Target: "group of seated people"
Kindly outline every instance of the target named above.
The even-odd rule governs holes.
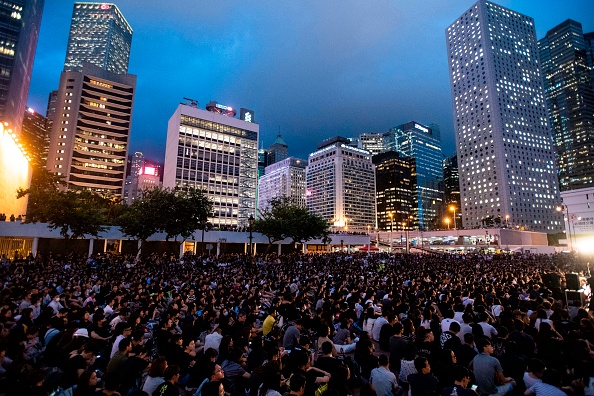
[[[136,262],[132,257],[109,256],[89,265],[88,257],[33,256],[4,264],[0,269],[0,395],[197,395],[279,396],[284,395],[329,396],[366,395],[389,396],[534,394],[538,396],[594,395],[594,315],[579,304],[565,304],[561,282],[563,272],[585,272],[587,266],[574,256],[522,256],[362,254],[296,254],[261,256],[254,262],[240,255],[172,257],[154,254]]]

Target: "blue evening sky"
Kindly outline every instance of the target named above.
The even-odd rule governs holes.
[[[450,155],[455,149],[444,29],[476,1],[468,0],[240,0],[218,1],[190,0],[115,0],[134,31],[129,72],[138,76],[131,140],[131,151],[142,151],[150,159],[163,160],[168,120],[183,97],[198,99],[201,109],[210,99],[237,108],[244,107],[253,110],[261,131],[260,141],[266,149],[272,143],[279,130],[289,146],[289,155],[306,158],[321,140],[336,135],[350,137],[365,132],[383,132],[396,125],[413,120],[426,124],[434,122],[441,126],[444,154]],[[30,91],[29,106],[45,114],[49,92],[57,87],[64,60],[74,0],[46,0]],[[585,32],[594,31],[594,0],[498,0],[498,4],[535,18],[538,40],[550,29],[569,18],[582,22]]]

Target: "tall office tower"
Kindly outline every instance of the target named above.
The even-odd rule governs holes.
[[[93,64],[103,69],[116,74],[127,74],[132,38],[132,29],[116,5],[105,3],[77,2],[74,5],[64,67],[64,71],[82,71],[85,62]]]
[[[591,82],[594,88],[594,32],[584,34],[584,37],[586,48],[587,61],[590,68]]]
[[[87,63],[81,72],[73,71],[62,72],[58,91],[56,110],[51,134],[47,166],[48,170],[63,175],[70,188],[83,189],[90,189],[102,194],[119,196],[123,195],[125,172],[129,143],[132,113],[136,82],[136,76],[128,74],[116,74]]]
[[[440,135],[430,128],[413,121],[391,129],[390,134],[394,136],[397,151],[416,160],[412,175],[415,181],[416,188],[415,203],[409,216],[413,215],[415,228],[424,229],[432,229],[440,227],[438,218],[443,202],[443,171],[442,164],[443,156],[441,146]]]
[[[49,145],[49,134],[46,125],[47,125],[46,118],[29,107],[25,113],[22,127],[21,140],[25,147],[26,152],[30,155],[31,163],[38,167],[44,167],[46,163]]]
[[[258,179],[259,179],[265,174],[265,170],[266,166],[268,153],[266,149],[260,148],[262,149],[258,149]]]
[[[285,159],[288,157],[288,145],[285,143],[280,134],[278,134],[276,139],[270,147],[268,148],[266,158],[266,165],[268,166]]]
[[[138,176],[141,169],[145,163],[145,158],[142,152],[136,152],[133,154],[128,156],[127,172],[127,176],[134,176],[132,177]]]
[[[538,52],[533,19],[485,0],[480,0],[446,29],[456,142],[459,168],[462,206],[462,221],[465,228],[480,227],[483,219],[510,216],[509,221],[536,231],[557,232],[561,230],[561,218],[555,212],[555,206],[559,201],[559,195],[552,135],[548,122],[538,58]]]
[[[306,192],[305,175],[306,161],[292,157],[289,157],[281,161],[273,164],[266,167],[265,174],[259,179],[258,188],[258,209],[262,210],[268,207],[268,204],[271,199],[283,196],[293,199],[295,203],[304,206],[306,205]]]
[[[24,115],[26,110],[31,76],[44,4],[44,0],[5,0],[0,3],[0,119],[4,122],[8,122],[10,127],[16,134],[20,134]]]
[[[443,160],[444,183],[444,192],[445,214],[447,217],[456,215],[456,221],[454,225],[458,228],[462,225],[459,219],[460,215],[460,192],[459,173],[457,156],[454,152],[453,156],[448,157]],[[455,211],[449,210],[453,205]]]
[[[560,191],[565,191],[594,186],[594,94],[587,57],[585,42],[581,24],[572,20],[567,20],[547,32],[546,36],[538,41],[546,102],[555,138]]]
[[[56,110],[57,99],[58,91],[56,90],[52,90],[54,91],[51,91],[48,97],[48,103],[46,111],[46,121],[47,131],[51,131],[53,127],[53,120]]]
[[[359,135],[358,140],[358,147],[364,150],[369,151],[372,156],[379,154],[383,152],[387,151],[386,146],[386,140],[388,133],[364,133]]]
[[[318,146],[318,150],[310,154],[306,171],[306,200],[308,209],[330,222],[332,226],[344,230],[357,230],[364,231],[374,228],[376,223],[375,182],[375,171],[369,152],[349,146],[349,140],[345,138],[336,136],[323,142]]]
[[[394,151],[389,151],[372,156],[372,161],[376,168],[376,191],[377,213],[377,226],[379,230],[400,230],[410,228],[408,216],[412,213],[413,205],[413,196],[416,196],[416,188],[412,174],[414,167],[414,158],[404,156]]]
[[[259,125],[215,112],[180,104],[170,119],[168,124],[163,183],[164,187],[192,187],[204,190],[213,203],[213,213],[209,220],[213,225],[227,227],[247,225],[250,216],[256,216],[256,205]]]

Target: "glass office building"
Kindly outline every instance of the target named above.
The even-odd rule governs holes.
[[[104,3],[76,2],[74,6],[64,68],[65,71],[81,71],[84,63],[88,62],[113,73],[120,74],[127,74],[133,32],[130,26],[116,5]]]
[[[394,139],[397,151],[406,156],[414,158],[414,165],[412,176],[415,181],[416,190],[412,212],[407,215],[414,217],[414,227],[422,230],[437,228],[437,217],[440,212],[443,201],[443,170],[442,163],[443,157],[439,133],[428,127],[413,121],[391,129],[390,134]]]
[[[594,186],[594,95],[587,55],[586,44],[581,23],[571,20],[567,20],[547,32],[546,36],[538,42],[543,76],[544,90],[552,128],[555,134],[560,190],[565,191]]]

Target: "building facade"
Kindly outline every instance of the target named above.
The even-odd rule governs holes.
[[[123,197],[123,193],[136,81],[136,76],[128,74],[115,74],[87,63],[82,72],[74,71],[62,71],[57,97],[56,111],[50,137],[47,165],[47,170],[63,175],[70,188],[81,189],[89,189],[102,194]]]
[[[389,151],[372,156],[372,161],[375,166],[376,176],[377,228],[382,231],[390,231],[406,229],[410,228],[408,216],[413,212],[414,197],[416,196],[416,187],[412,174],[415,165],[414,158],[401,155],[397,152],[393,151]]]
[[[209,220],[214,226],[227,227],[247,226],[250,215],[256,217],[256,207],[259,125],[228,116],[186,105],[180,104],[169,121],[166,148],[163,183],[163,187],[192,187],[204,190],[213,203],[213,213]]]
[[[306,207],[306,194],[305,171],[307,162],[297,158],[289,157],[281,161],[265,167],[265,174],[259,179],[258,188],[258,210],[263,210],[267,208],[270,200],[280,197],[286,197],[290,198],[297,204]]]
[[[453,155],[443,160],[444,184],[444,210],[443,215],[445,215],[447,219],[452,218],[452,225],[456,228],[461,227],[460,216],[461,215],[460,210],[461,205],[460,200],[460,193],[459,172],[458,167],[457,154],[454,153]]]
[[[144,191],[148,189],[152,189],[156,187],[160,187],[162,184],[160,178],[160,168],[147,164],[143,164],[136,172],[134,176],[133,175],[127,176],[124,195],[124,199],[127,204],[131,204],[134,200],[142,197]]]
[[[586,45],[581,23],[571,20],[567,20],[547,32],[546,36],[538,42],[546,103],[555,137],[560,192],[594,186],[594,90],[591,79],[591,67],[588,63]]]
[[[76,2],[74,5],[64,67],[64,71],[81,71],[85,63],[89,63],[116,74],[127,74],[133,32],[131,27],[116,5],[107,3],[83,2]]]
[[[364,150],[369,151],[372,156],[385,152],[387,149],[386,145],[387,133],[364,133],[359,135],[358,140],[358,147]]]
[[[31,163],[36,167],[45,167],[49,146],[49,134],[47,128],[47,122],[46,118],[29,107],[25,113],[22,126],[21,141],[23,142],[26,151],[29,155],[31,159]]]
[[[443,187],[443,172],[442,163],[443,157],[440,137],[438,133],[432,129],[417,122],[412,121],[391,129],[390,133],[394,138],[398,152],[415,159],[412,175],[416,188],[412,212],[407,217],[413,216],[414,227],[423,230],[438,228],[439,223],[438,217],[442,210],[444,194]]]
[[[509,217],[509,222],[527,229],[554,233],[562,230],[561,217],[554,211],[559,199],[559,192],[552,135],[547,115],[538,58],[538,51],[533,19],[485,0],[479,0],[446,29],[446,33],[461,193],[462,219],[465,228],[480,227],[485,218]]]
[[[44,4],[44,0],[5,0],[0,3],[0,119],[4,122],[8,122],[10,127],[16,134],[20,134],[24,115],[27,108],[27,101],[33,65]]]
[[[369,152],[349,146],[349,140],[341,137],[337,137],[326,140],[318,146],[318,150],[310,154],[306,171],[306,200],[308,209],[326,219],[331,226],[339,230],[358,230],[362,231],[375,228],[376,220],[375,185],[375,171]]]
[[[276,139],[270,147],[265,151],[267,152],[266,157],[266,165],[268,166],[281,161],[288,158],[288,145],[285,143],[280,134],[278,134]]]

